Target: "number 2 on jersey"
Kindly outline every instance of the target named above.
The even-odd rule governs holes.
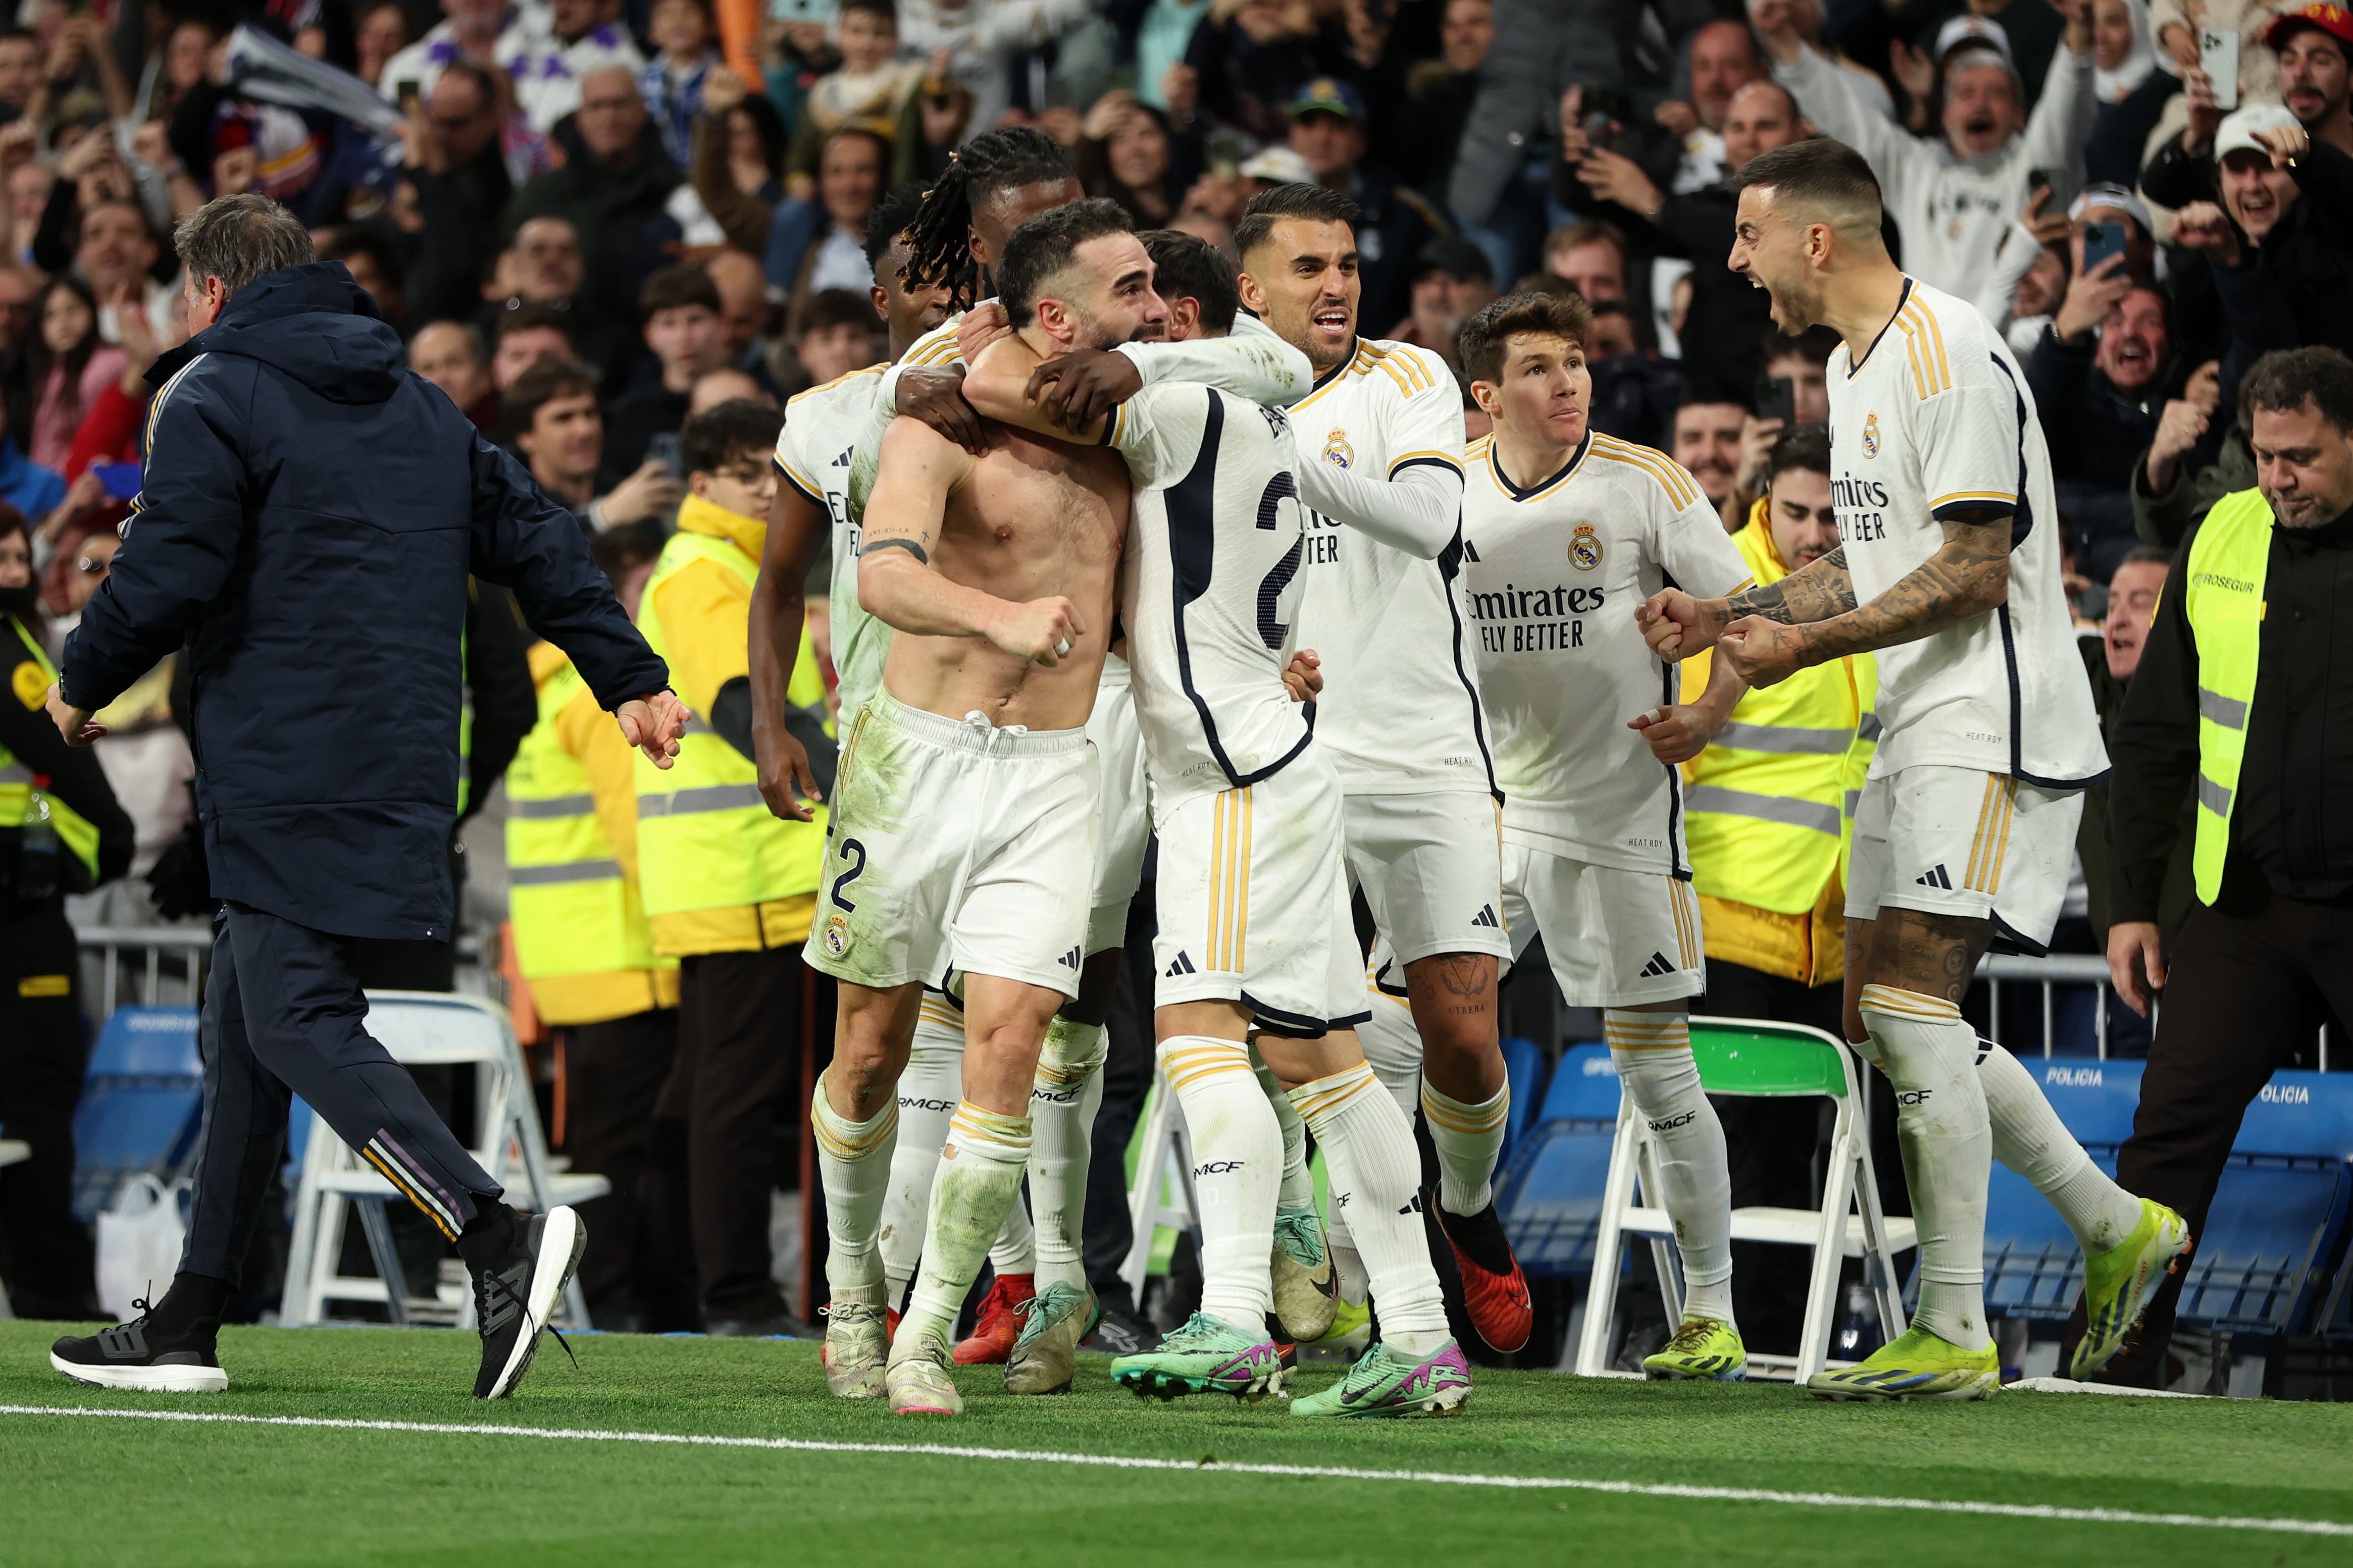
[[[1289,551],[1272,566],[1261,581],[1258,594],[1258,630],[1266,648],[1280,651],[1297,607],[1296,581],[1304,546],[1303,531],[1299,520],[1296,484],[1291,472],[1283,471],[1272,476],[1261,498],[1257,510],[1256,528],[1271,531],[1282,525],[1282,510],[1288,504],[1293,542]]]

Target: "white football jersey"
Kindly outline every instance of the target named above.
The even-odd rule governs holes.
[[[847,493],[852,450],[869,424],[885,366],[878,363],[795,395],[788,401],[775,458],[783,480],[827,512],[830,521],[832,560],[828,600],[831,648],[843,714],[853,713],[879,686],[892,629],[863,610],[859,602],[857,575],[860,528],[849,513]]]
[[[1669,579],[1699,597],[1726,596],[1751,579],[1747,565],[1694,479],[1665,453],[1591,432],[1559,472],[1522,489],[1501,471],[1490,436],[1469,447],[1463,507],[1464,566],[1485,714],[1492,727],[1505,838],[1564,857],[1621,869],[1687,875],[1679,769],[1655,760],[1640,732],[1625,727],[1639,712],[1679,700],[1678,669],[1650,651],[1634,612]]]
[[[1252,784],[1279,771],[1305,751],[1313,736],[1303,708],[1291,700],[1281,677],[1289,660],[1305,531],[1291,467],[1293,449],[1283,413],[1198,384],[1164,381],[1145,388],[1113,412],[1103,438],[1126,457],[1134,484],[1133,518],[1123,570],[1121,606],[1156,824],[1189,798]]]
[[[1976,508],[2015,510],[2006,527],[2014,537],[2006,604],[1931,637],[1879,649],[1877,712],[1883,727],[1871,776],[1917,765],[1953,765],[2014,776],[2031,784],[2065,789],[2097,782],[2108,766],[2060,577],[2061,528],[2046,446],[2024,375],[2008,346],[1970,303],[1907,278],[1902,304],[1857,366],[1842,343],[1828,362],[1835,514],[1857,599],[1867,604],[1927,561],[1943,543],[1943,519]]]
[[[1481,714],[1476,665],[1465,618],[1459,540],[1435,561],[1417,558],[1310,509],[1298,646],[1318,653],[1324,679],[1314,722],[1348,792],[1387,794],[1491,790],[1497,787]],[[1413,464],[1429,463],[1460,472],[1465,429],[1459,386],[1440,355],[1412,345],[1360,339],[1355,357],[1289,409],[1298,463],[1324,465],[1385,481]]]

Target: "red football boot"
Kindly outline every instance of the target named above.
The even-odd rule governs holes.
[[[1023,1326],[1017,1307],[1035,1298],[1034,1274],[998,1274],[981,1303],[973,1334],[955,1346],[952,1356],[958,1365],[999,1364],[1008,1362]]]
[[[1504,1354],[1518,1351],[1527,1343],[1533,1333],[1533,1305],[1525,1279],[1513,1254],[1492,1202],[1478,1215],[1454,1215],[1436,1201],[1433,1191],[1431,1206],[1454,1256],[1462,1282],[1466,1311],[1478,1334],[1491,1348]]]

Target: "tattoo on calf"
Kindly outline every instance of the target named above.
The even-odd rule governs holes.
[[[890,549],[901,549],[909,552],[918,563],[928,564],[928,555],[923,546],[914,540],[893,537],[881,539],[869,539],[862,542],[859,552],[861,557]]]

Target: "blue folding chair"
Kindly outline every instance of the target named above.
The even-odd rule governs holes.
[[[1605,1044],[1571,1047],[1556,1068],[1534,1122],[1498,1180],[1497,1210],[1523,1270],[1529,1278],[1577,1278],[1590,1272],[1621,1092]]]
[[[2294,1070],[2276,1073],[2248,1108],[2184,1279],[2177,1320],[2239,1332],[2267,1335],[2296,1333],[2322,1312],[2327,1267],[2343,1241],[2353,1189],[2353,1086],[2341,1075]]]
[[[110,1017],[94,1047],[73,1124],[77,1152],[72,1206],[76,1218],[87,1223],[106,1208],[125,1179],[144,1173],[170,1182],[191,1155],[202,1113],[202,1067],[197,1047],[197,1009],[185,1006],[146,1006],[120,1008]]]
[[[1990,1175],[1985,1238],[1986,1304],[1990,1315],[2066,1320],[2082,1289],[2083,1259],[2073,1236],[2049,1203],[2022,1177],[1996,1163]],[[2029,1058],[2024,1064],[2035,1076],[2062,1121],[2099,1166],[2113,1175],[2118,1149],[2130,1134],[2145,1064],[2139,1061]]]

